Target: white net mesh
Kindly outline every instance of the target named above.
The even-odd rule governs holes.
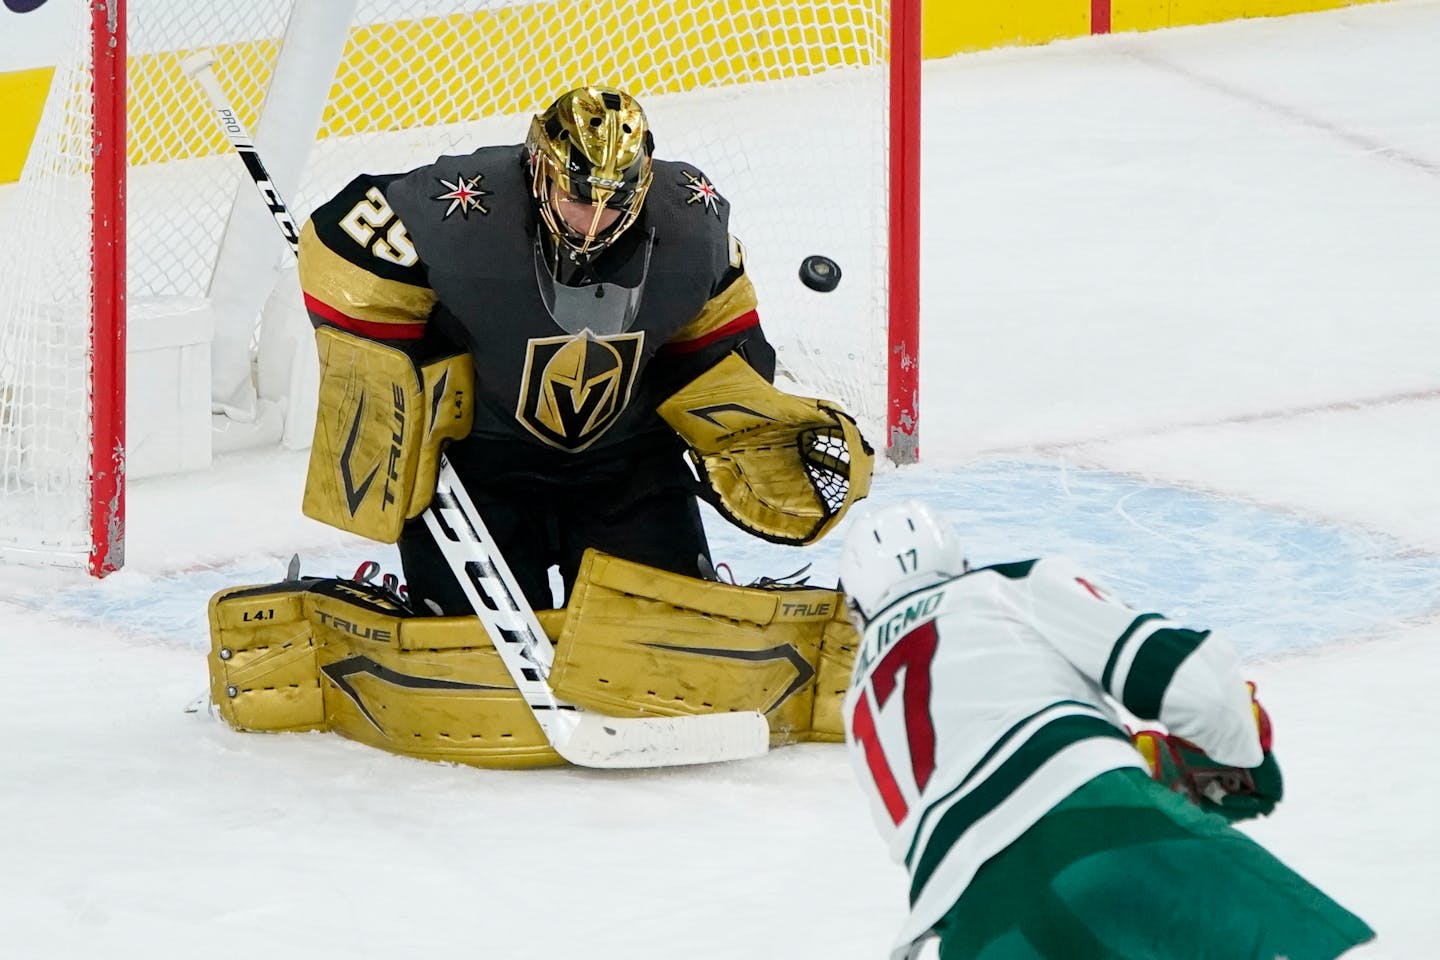
[[[520,142],[530,115],[563,90],[589,81],[623,87],[640,98],[651,118],[659,156],[699,165],[732,204],[732,229],[744,241],[764,324],[795,390],[841,399],[873,442],[881,438],[884,415],[887,185],[888,0],[509,0],[359,0],[314,147],[289,199],[298,222],[356,173],[402,170],[487,143]],[[27,256],[0,280],[0,546],[84,554],[87,409],[89,134],[87,13],[76,3],[73,58],[57,69],[45,114],[20,185],[0,196],[4,235],[31,238]],[[255,131],[263,112],[287,106],[265,100],[295,0],[129,0],[128,294],[132,309],[152,299],[205,297],[233,202],[259,203],[242,189],[242,170],[217,129],[198,86],[179,69],[186,56],[202,47],[216,54],[216,73],[242,122]],[[795,271],[810,253],[824,253],[841,263],[845,277],[836,293],[821,295],[801,287]],[[255,316],[220,321],[253,325]]]
[[[88,550],[88,379],[89,319],[90,94],[88,13],[81,4],[67,5],[69,47],[54,74],[50,93],[30,152],[44,158],[43,167],[0,195],[0,235],[17,238],[0,279],[0,544],[82,562]]]

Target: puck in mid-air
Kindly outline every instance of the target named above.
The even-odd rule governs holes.
[[[810,255],[803,260],[799,269],[799,276],[802,283],[809,288],[821,292],[830,292],[836,289],[841,279],[841,270],[836,262],[822,255]]]

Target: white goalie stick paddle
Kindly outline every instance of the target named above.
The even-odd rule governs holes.
[[[555,651],[449,461],[441,455],[436,497],[424,514],[425,522],[511,677],[553,749],[572,765],[603,768],[641,768],[719,762],[758,756],[768,752],[769,730],[764,716],[756,711],[654,718],[616,718],[585,711],[556,697],[548,682]],[[231,108],[213,71],[213,56],[203,51],[188,58],[182,67],[203,89],[229,142],[235,148],[291,249],[298,253],[298,233],[293,217],[263,165],[251,139]]]
[[[547,682],[554,660],[553,648],[450,463],[442,456],[435,499],[423,517],[510,674],[555,751],[573,764],[595,767],[649,767],[704,763],[758,756],[768,751],[769,729],[764,716],[755,711],[654,718],[614,718],[582,710],[557,698]]]

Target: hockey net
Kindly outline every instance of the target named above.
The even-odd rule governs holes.
[[[292,329],[300,309],[287,249],[276,233],[227,261],[227,235],[243,217],[265,213],[182,62],[199,49],[214,54],[216,74],[299,221],[358,172],[400,171],[484,144],[522,141],[530,115],[563,90],[589,81],[619,86],[640,97],[655,130],[658,156],[697,164],[732,204],[731,229],[744,242],[767,334],[775,342],[787,390],[840,399],[876,447],[891,447],[895,402],[913,412],[914,398],[887,394],[892,277],[892,102],[918,114],[915,91],[896,91],[891,79],[892,0],[317,0],[107,0],[125,12],[127,182],[124,227],[129,262],[123,278],[132,331],[139,317],[208,307],[219,371],[225,349],[265,350],[264,327]],[[94,171],[96,81],[89,11],[73,3],[73,50],[55,69],[50,95],[19,184],[0,193],[0,230],[24,238],[27,254],[0,278],[0,555],[106,568],[104,539],[120,536],[119,524],[97,525],[93,481],[107,452],[94,442],[96,421],[109,399],[95,386],[95,356],[113,338],[93,307],[98,279],[82,265],[93,240],[103,243],[110,224],[96,221]],[[810,253],[825,253],[843,266],[843,281],[832,294],[817,294],[798,283],[797,266]],[[304,434],[307,397],[281,397],[293,434]],[[307,133],[294,119],[312,99],[316,118]],[[216,311],[226,287],[246,293]],[[313,52],[315,23],[328,38]]]

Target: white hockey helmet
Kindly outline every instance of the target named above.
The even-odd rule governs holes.
[[[922,501],[910,500],[873,510],[854,520],[844,543],[840,560],[840,586],[849,599],[867,620],[901,596],[965,572],[968,568],[960,540],[953,527]]]

